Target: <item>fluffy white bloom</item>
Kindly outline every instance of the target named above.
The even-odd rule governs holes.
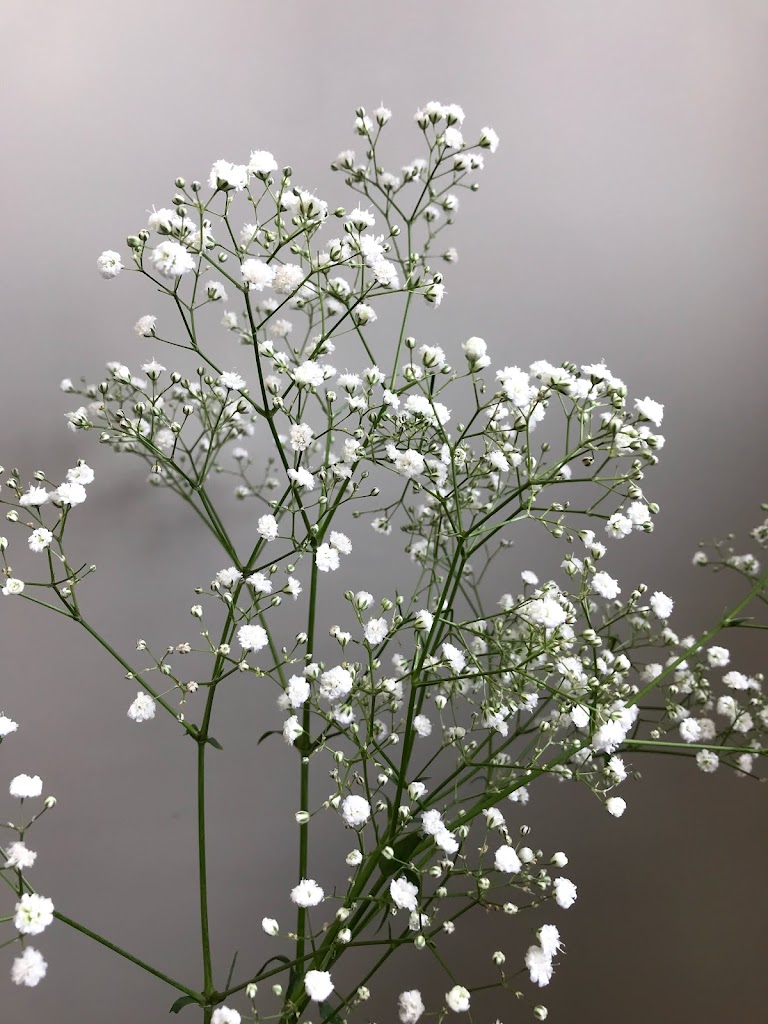
[[[496,377],[500,382],[502,390],[507,399],[516,407],[523,408],[529,405],[537,393],[537,388],[530,384],[529,373],[516,366],[508,366],[496,372]]]
[[[612,600],[616,598],[621,590],[618,582],[605,572],[597,572],[592,579],[591,586],[593,592],[608,600]]]
[[[293,745],[299,737],[304,731],[296,715],[291,715],[285,722],[283,726],[283,736],[287,744]]]
[[[388,625],[385,618],[373,618],[369,619],[364,628],[364,636],[366,641],[373,646],[379,644],[386,638],[388,631]]]
[[[466,667],[466,655],[454,645],[448,642],[442,643],[442,650],[443,656],[449,664],[452,670],[459,675]]]
[[[730,654],[729,650],[721,646],[713,645],[707,651],[707,656],[708,664],[712,667],[723,667],[727,666],[730,660]]]
[[[325,372],[323,366],[315,361],[311,360],[306,360],[297,367],[292,375],[294,380],[299,386],[315,387],[319,386],[325,378]]]
[[[154,699],[143,691],[139,691],[136,698],[130,706],[127,713],[129,718],[138,723],[151,719],[155,717],[156,707]]]
[[[425,738],[431,734],[432,730],[432,723],[426,715],[421,714],[414,717],[413,722],[413,726],[418,736]]]
[[[553,887],[556,903],[563,909],[567,909],[575,903],[577,896],[577,887],[570,879],[563,877],[559,877],[554,880]]]
[[[716,771],[719,765],[719,758],[717,754],[708,750],[699,750],[696,755],[696,760],[697,764],[701,770],[706,773],[712,773]]]
[[[427,609],[421,609],[417,614],[414,623],[415,629],[423,631],[430,631],[433,625],[434,617]]]
[[[268,542],[276,539],[278,535],[278,524],[276,518],[270,514],[264,514],[258,520],[257,527],[257,531],[260,537]]]
[[[44,504],[49,500],[50,494],[44,487],[36,485],[31,485],[27,491],[20,496],[19,501],[20,506],[24,507],[33,506],[38,507]]]
[[[304,677],[295,675],[290,677],[285,691],[285,695],[289,705],[295,708],[302,706],[306,702],[310,695],[310,684]]]
[[[499,143],[499,136],[492,128],[485,126],[481,131],[479,144],[481,147],[489,149],[491,153],[495,153]]]
[[[525,964],[528,969],[531,982],[541,987],[546,986],[550,982],[553,972],[552,958],[538,945],[532,945],[527,951],[525,958]]]
[[[226,191],[233,189],[240,191],[246,187],[248,180],[248,168],[243,164],[238,165],[222,159],[214,161],[208,180],[209,186],[214,189]]]
[[[26,774],[22,774],[13,778],[10,784],[9,791],[11,796],[19,799],[34,798],[41,796],[43,784],[40,776],[30,776]]]
[[[632,521],[626,516],[618,512],[609,517],[605,529],[608,534],[615,539],[621,539],[627,536],[632,532],[633,526]]]
[[[237,1010],[223,1006],[215,1009],[211,1019],[211,1024],[241,1024],[241,1016]]]
[[[546,595],[540,598],[531,601],[523,608],[531,623],[546,629],[554,629],[564,624],[567,618],[567,613],[558,601],[550,595]]]
[[[553,957],[559,952],[562,947],[559,930],[556,925],[546,924],[539,929],[538,934],[539,943],[546,956]]]
[[[308,424],[301,423],[292,425],[289,431],[289,439],[291,448],[295,451],[304,452],[311,444],[314,436],[314,432]]]
[[[329,538],[329,541],[332,546],[342,554],[349,555],[352,550],[352,544],[348,536],[338,531],[331,531]]]
[[[342,803],[341,808],[342,817],[347,824],[354,828],[359,828],[367,822],[371,815],[371,807],[369,802],[364,797],[353,794],[346,797]]]
[[[319,694],[327,700],[334,702],[342,700],[352,691],[354,680],[350,672],[341,666],[336,666],[323,672],[320,677],[318,687]]]
[[[640,416],[652,422],[657,427],[661,426],[663,416],[664,406],[646,396],[645,399],[635,401],[635,406]]]
[[[618,818],[622,816],[626,808],[626,801],[620,797],[611,797],[606,800],[606,810],[613,816]]]
[[[141,337],[150,337],[154,335],[157,317],[152,315],[144,315],[137,320],[134,326],[135,333]]]
[[[33,866],[37,858],[37,853],[27,848],[24,842],[18,841],[10,844],[7,848],[7,856],[5,867],[16,869],[23,871]]]
[[[5,596],[16,596],[21,594],[24,590],[24,582],[18,578],[10,577],[6,579],[5,584],[0,592]]]
[[[275,272],[273,267],[258,259],[251,258],[244,261],[241,265],[241,274],[243,281],[248,287],[249,290],[262,291],[273,283]]]
[[[299,487],[303,488],[306,491],[312,491],[315,486],[315,479],[311,472],[303,467],[299,467],[298,469],[288,468],[288,477]]]
[[[455,1012],[468,1012],[470,1005],[470,992],[464,987],[456,984],[445,996],[446,1003],[451,1010]]]
[[[273,590],[273,583],[264,573],[258,572],[248,576],[246,582],[252,586],[257,593],[271,594]]]
[[[14,984],[34,987],[45,977],[47,970],[47,964],[42,955],[33,947],[27,946],[19,957],[14,959],[11,970],[11,979]]]
[[[516,851],[511,846],[505,845],[496,850],[494,862],[496,869],[504,873],[515,874],[519,873],[522,869],[522,864]]]
[[[218,571],[216,575],[217,582],[226,587],[233,587],[242,577],[242,572],[235,567],[233,566]]]
[[[75,506],[85,501],[87,494],[84,486],[77,482],[64,481],[52,494],[51,497],[56,503],[66,505]]]
[[[17,723],[5,715],[0,715],[0,740],[14,732],[18,729],[18,723]]]
[[[305,976],[304,983],[305,990],[308,996],[313,1000],[317,1002],[324,1002],[330,995],[333,991],[334,987],[330,973],[326,971],[313,970],[309,970]]]
[[[323,543],[317,549],[315,555],[315,560],[318,570],[325,572],[334,571],[339,568],[340,561],[338,551],[327,543]]]
[[[369,304],[359,303],[354,309],[352,315],[356,322],[362,326],[373,322],[377,319],[377,315],[374,309]]]
[[[19,933],[27,935],[37,935],[41,933],[52,923],[54,907],[52,900],[37,894],[24,893],[15,907],[14,926]]]
[[[195,269],[196,264],[194,258],[184,246],[175,241],[163,241],[156,246],[152,252],[151,259],[154,266],[162,275],[170,278],[179,277]]]
[[[250,173],[259,176],[265,177],[277,170],[278,165],[272,153],[268,151],[263,151],[257,150],[251,152],[249,162],[247,166]]]
[[[305,272],[301,267],[295,264],[285,264],[276,268],[272,284],[273,290],[279,294],[289,294],[295,291],[303,281],[305,277]]]
[[[694,718],[686,718],[680,723],[679,730],[680,736],[684,741],[689,743],[698,742],[702,736],[702,728],[698,720]]]
[[[416,1024],[424,1012],[425,1006],[420,993],[418,990],[407,990],[399,994],[398,1001],[398,1015],[402,1024]]]
[[[218,379],[219,384],[230,390],[242,390],[246,385],[245,379],[237,373],[228,371],[222,373]]]
[[[237,634],[239,643],[244,650],[249,651],[258,651],[265,647],[268,643],[268,636],[265,630],[261,625],[255,624],[248,624],[240,627]]]
[[[311,879],[302,879],[297,886],[292,889],[290,895],[291,900],[297,905],[301,907],[310,907],[315,906],[322,902],[324,896],[324,892],[321,886],[315,881]]]
[[[97,258],[97,267],[100,274],[103,278],[108,279],[116,277],[123,268],[121,256],[118,252],[111,250],[106,250]]]
[[[649,602],[650,606],[654,613],[659,619],[666,620],[672,613],[674,606],[674,601],[663,592],[657,591],[651,597]]]
[[[413,449],[407,449],[404,451],[398,451],[394,445],[389,445],[387,449],[388,456],[393,463],[397,472],[408,478],[413,478],[423,473],[425,469],[425,459],[419,452]]]
[[[405,877],[402,876],[391,881],[389,889],[390,895],[397,908],[413,911],[417,910],[417,903],[418,889],[416,885],[408,881]]]

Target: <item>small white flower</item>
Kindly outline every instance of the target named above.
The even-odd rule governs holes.
[[[25,893],[15,907],[14,926],[19,933],[27,935],[37,935],[41,933],[52,923],[54,907],[52,900],[37,894]]]
[[[5,715],[0,715],[0,739],[9,735],[18,730],[18,723],[17,723]]]
[[[250,173],[257,176],[266,177],[277,169],[278,165],[272,153],[267,151],[256,150],[251,152],[250,159],[247,166]]]
[[[311,444],[314,436],[314,432],[308,424],[302,423],[291,425],[289,432],[289,439],[291,447],[294,451],[303,452],[307,450]]]
[[[267,287],[271,285],[274,279],[275,273],[274,269],[269,265],[258,259],[251,258],[244,261],[241,266],[241,274],[243,281],[248,287],[249,290],[262,291]]]
[[[289,468],[287,476],[293,481],[297,487],[301,487],[306,491],[310,491],[314,490],[315,484],[315,479],[311,473],[302,466],[297,469]]]
[[[24,842],[19,841],[11,844],[7,847],[7,856],[5,867],[23,871],[33,866],[37,857],[37,853],[28,849]]]
[[[341,808],[341,813],[346,824],[356,829],[362,827],[369,819],[371,815],[371,807],[369,802],[364,797],[353,794],[346,797],[342,803]]]
[[[651,597],[649,602],[651,608],[656,616],[660,619],[665,620],[670,617],[674,606],[674,601],[663,592],[657,591]]]
[[[218,379],[219,383],[224,387],[230,390],[243,390],[246,386],[246,382],[244,378],[238,374],[233,372],[223,372]]]
[[[539,929],[538,934],[539,943],[544,953],[551,958],[555,956],[560,950],[562,945],[558,928],[554,925],[546,924]]]
[[[11,577],[6,580],[1,592],[5,596],[13,596],[20,595],[24,590],[24,582],[14,577]]]
[[[291,715],[285,722],[283,728],[283,736],[287,744],[293,745],[299,737],[304,731],[296,715]]]
[[[238,631],[238,640],[242,648],[247,651],[258,651],[265,647],[269,641],[268,635],[263,627],[257,624],[242,625]]]
[[[385,618],[370,618],[364,628],[364,636],[366,641],[372,646],[379,644],[386,638],[388,631],[388,625]]]
[[[237,165],[222,159],[214,162],[208,181],[210,187],[216,190],[227,191],[233,189],[239,192],[246,187],[248,179],[248,168],[244,165]]]
[[[112,250],[106,250],[97,258],[97,267],[100,274],[103,278],[108,279],[116,277],[123,268],[121,257],[119,253]]]
[[[417,990],[409,990],[401,992],[398,998],[398,1015],[402,1024],[416,1024],[424,1012],[425,1008],[420,992]]]
[[[14,959],[11,970],[11,979],[14,984],[34,987],[45,977],[47,970],[47,963],[39,952],[31,946],[27,946],[21,955]]]
[[[483,148],[489,149],[491,153],[495,153],[499,143],[499,138],[497,133],[491,128],[486,126],[482,129],[480,137],[479,145]]]
[[[149,720],[155,717],[156,709],[156,705],[154,700],[149,694],[139,691],[136,698],[130,706],[127,713],[129,718],[138,723]]]
[[[223,1006],[214,1010],[211,1020],[211,1024],[241,1024],[241,1015],[237,1010]]]
[[[417,908],[418,887],[402,876],[392,880],[389,888],[390,896],[397,907],[410,911],[415,911]]]
[[[315,906],[322,902],[324,896],[324,892],[317,882],[311,879],[302,879],[291,891],[290,897],[295,904],[301,907],[310,907]]]
[[[606,810],[613,816],[618,818],[622,816],[626,808],[626,801],[620,797],[611,797],[606,800]]]
[[[268,542],[275,540],[278,535],[278,524],[276,518],[270,514],[265,514],[260,517],[257,523],[257,532],[261,538]]]
[[[618,582],[605,572],[597,572],[592,579],[591,586],[594,593],[608,600],[613,600],[617,597],[621,590]]]
[[[309,970],[305,976],[304,983],[305,990],[308,996],[313,1000],[317,1002],[324,1002],[330,996],[334,989],[333,981],[329,972],[316,970]]]
[[[446,1003],[451,1010],[455,1012],[465,1012],[469,1011],[470,1005],[470,992],[464,987],[456,984],[445,996]]]
[[[563,909],[567,909],[575,903],[577,896],[577,887],[571,880],[564,877],[559,877],[554,880],[553,887],[556,903]]]
[[[51,497],[57,504],[68,505],[73,507],[86,501],[87,493],[84,486],[77,482],[66,481],[59,485],[59,487],[52,493]]]
[[[505,845],[496,850],[494,863],[497,870],[505,873],[516,874],[522,870],[522,864],[516,851],[511,846]]]
[[[157,317],[152,315],[144,315],[137,320],[134,326],[135,333],[141,337],[150,337],[154,335],[155,331],[155,325],[157,321]]]
[[[647,397],[644,399],[635,401],[635,406],[641,417],[650,421],[657,427],[661,426],[664,409],[663,405]]]
[[[279,927],[278,923],[275,919],[264,917],[261,922],[262,928],[267,935],[276,936],[279,931]]]
[[[315,560],[318,570],[324,572],[334,571],[339,568],[340,561],[338,551],[327,543],[323,543],[317,549],[315,555]]]
[[[19,799],[34,798],[41,796],[43,784],[40,776],[30,776],[25,774],[21,774],[12,779],[9,790],[11,796]]]
[[[347,555],[351,553],[352,549],[352,545],[350,539],[344,534],[337,531],[331,531],[329,538],[330,545],[342,554]]]
[[[163,276],[171,278],[181,276],[195,269],[195,260],[186,248],[177,242],[171,241],[163,241],[156,246],[152,252],[151,259],[154,266]]]
[[[553,972],[552,958],[546,954],[544,950],[538,945],[532,945],[528,950],[525,957],[525,964],[528,969],[531,982],[541,987],[548,985],[551,979]]]

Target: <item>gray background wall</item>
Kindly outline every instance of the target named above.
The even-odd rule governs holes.
[[[663,506],[655,537],[630,539],[611,559],[629,586],[641,579],[676,596],[681,634],[709,622],[726,598],[689,564],[698,539],[754,525],[765,490],[765,334],[768,317],[768,5],[762,0],[570,0],[266,5],[258,2],[4,3],[0,10],[0,72],[3,89],[0,432],[3,464],[60,472],[83,454],[100,472],[75,525],[84,559],[100,565],[86,605],[117,646],[128,652],[140,634],[173,643],[190,635],[191,588],[209,579],[221,562],[181,511],[145,488],[141,474],[63,427],[69,401],[56,390],[62,376],[100,377],[106,359],[143,360],[130,328],[150,297],[134,280],[105,284],[95,275],[95,256],[141,225],[148,207],[168,203],[176,174],[204,177],[214,158],[245,159],[251,148],[267,148],[294,167],[297,181],[335,203],[347,200],[327,163],[350,144],[353,107],[391,106],[394,165],[416,152],[411,113],[430,97],[463,104],[469,126],[494,125],[503,142],[453,232],[462,260],[449,274],[446,304],[431,320],[433,340],[453,346],[471,334],[483,335],[505,361],[606,359],[636,394],[664,402],[667,446],[648,488]],[[555,1021],[611,1022],[757,1020],[765,1013],[765,790],[729,777],[705,778],[673,757],[666,764],[643,765],[644,783],[630,786],[628,814],[617,823],[577,790],[549,786],[514,820],[534,825],[537,846],[567,849],[581,896],[576,908],[557,919],[568,945],[552,986],[541,994]],[[0,608],[0,704],[23,728],[2,750],[2,776],[39,771],[60,804],[34,838],[41,855],[35,878],[62,909],[191,982],[197,971],[191,752],[159,722],[138,730],[124,716],[132,689],[73,625],[6,601]],[[214,766],[213,791],[226,799],[212,817],[214,927],[222,961],[239,945],[244,966],[267,948],[258,923],[265,912],[288,919],[281,897],[293,880],[292,852],[286,864],[295,783],[251,744],[272,707],[241,686],[218,728],[228,752]],[[0,963],[2,1021],[88,1022],[163,1019],[171,1000],[159,984],[58,925],[39,941],[50,963],[49,978],[35,991],[16,991]],[[525,946],[525,923],[480,921],[455,936],[456,954],[469,959],[486,936],[511,952]],[[530,1020],[523,1007],[495,995],[475,1019]],[[545,547],[526,550],[511,570],[537,566]],[[756,644],[742,655],[746,671],[766,667]],[[395,1019],[391,1002],[371,1006],[373,1020]],[[351,568],[339,588],[366,583]]]

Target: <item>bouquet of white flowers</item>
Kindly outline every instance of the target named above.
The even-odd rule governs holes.
[[[403,1024],[470,1010],[474,992],[500,985],[540,1021],[548,1016],[535,991],[549,983],[563,942],[559,915],[578,898],[564,852],[539,850],[508,819],[543,776],[586,786],[610,816],[625,813],[621,788],[637,755],[672,749],[691,756],[701,770],[755,774],[766,745],[768,706],[761,678],[731,668],[729,650],[715,642],[722,630],[755,625],[744,610],[766,603],[766,582],[756,558],[719,545],[694,560],[743,578],[744,595],[710,630],[680,639],[672,629],[673,599],[659,591],[623,587],[606,569],[611,544],[635,532],[652,533],[658,507],[645,492],[645,472],[657,463],[664,407],[649,397],[635,399],[605,364],[494,365],[492,347],[472,336],[453,355],[410,334],[415,306],[440,307],[445,289],[441,267],[458,259],[441,238],[499,141],[491,127],[468,133],[461,107],[431,102],[414,116],[424,152],[397,173],[384,170],[381,145],[390,110],[357,111],[354,126],[363,152],[343,151],[332,164],[356,196],[354,209],[336,208],[297,185],[268,151],[254,151],[247,163],[214,162],[207,184],[177,178],[171,206],[152,211],[147,226],[128,238],[129,259],[110,249],[98,258],[98,270],[108,280],[127,268],[151,281],[158,306],[134,328],[179,361],[169,370],[153,357],[137,372],[115,362],[101,383],[63,381],[62,390],[83,400],[68,416],[71,430],[95,434],[103,445],[145,461],[150,484],[175,492],[220,550],[221,570],[195,593],[196,644],[137,642],[135,657],[118,653],[85,611],[90,564],[65,552],[65,527],[97,483],[83,460],[60,482],[11,470],[2,492],[10,538],[2,538],[3,592],[70,618],[113,656],[131,691],[126,714],[137,724],[161,717],[163,732],[187,737],[178,756],[196,758],[201,976],[180,982],[56,910],[33,886],[35,854],[27,845],[29,830],[54,803],[39,777],[14,777],[9,792],[19,802],[0,872],[18,900],[8,922],[21,949],[11,968],[14,983],[35,986],[46,974],[46,961],[30,942],[56,918],[164,980],[178,995],[173,1011],[197,1006],[207,1024],[259,1020],[339,1022],[365,1010],[376,972],[390,957],[400,958],[402,978],[418,983],[414,947],[445,971],[444,996],[428,1008],[416,983],[402,989],[396,1009]],[[281,919],[262,919],[276,953],[259,968],[243,950],[244,977],[214,977],[207,886],[206,764],[227,756],[213,732],[214,712],[238,672],[274,691],[279,721],[261,737],[266,759],[274,732],[295,750],[297,873]],[[507,914],[524,939],[517,963],[494,951],[483,978],[468,979],[444,939],[475,908]],[[366,520],[392,560],[402,555],[396,583],[366,579],[346,593],[344,626],[326,620],[336,571],[352,554]],[[511,573],[511,543],[521,520],[535,520],[563,550],[557,578],[542,579],[527,565]],[[330,816],[349,835],[349,851],[333,877],[315,877],[312,823]],[[226,500],[232,496],[254,508],[247,542],[234,539]],[[354,985],[338,987],[336,967],[343,956],[357,973]],[[528,907],[543,909],[545,923],[530,928],[515,916]],[[330,777],[330,793],[317,800],[309,779]],[[768,542],[766,522],[751,534],[759,546]],[[18,727],[2,715],[0,739]],[[238,348],[222,356],[224,331]],[[195,678],[184,667],[189,654],[197,658]]]

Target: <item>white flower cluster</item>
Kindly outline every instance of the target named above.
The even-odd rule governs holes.
[[[19,801],[21,821],[6,823],[6,827],[18,834],[18,839],[0,850],[0,872],[18,895],[12,922],[22,949],[12,962],[11,979],[14,984],[34,988],[46,975],[48,965],[42,954],[27,939],[40,935],[54,920],[54,906],[52,900],[36,893],[27,880],[27,872],[36,864],[37,852],[29,848],[25,840],[27,834],[45,812],[55,806],[55,799],[49,796],[44,801],[41,809],[27,819],[25,802],[38,799],[44,790],[41,777],[19,774],[12,779],[9,786],[10,796]],[[19,725],[7,716],[0,714],[0,746],[5,738],[17,731]]]
[[[216,159],[205,184],[176,179],[176,195],[128,239],[129,258],[110,250],[97,259],[101,275],[114,279],[125,267],[149,279],[160,308],[136,320],[135,335],[193,353],[195,371],[149,359],[135,372],[122,363],[108,362],[103,381],[60,384],[83,403],[66,417],[73,431],[96,430],[102,445],[143,460],[150,483],[179,495],[223,552],[210,586],[197,586],[190,612],[200,638],[178,638],[157,654],[144,639],[135,646],[149,661],[142,669],[115,655],[135,694],[127,715],[136,724],[165,716],[196,743],[201,786],[207,749],[222,746],[210,732],[213,704],[234,691],[228,679],[238,673],[274,690],[276,705],[258,743],[282,735],[299,776],[300,804],[288,818],[300,846],[296,884],[281,897],[296,926],[263,916],[263,932],[285,946],[273,967],[216,999],[244,991],[257,1018],[261,979],[287,971],[271,988],[284,1018],[298,1021],[311,1001],[340,1019],[371,995],[365,982],[344,996],[331,973],[381,921],[389,924],[390,945],[436,952],[475,906],[516,918],[518,902],[568,910],[578,897],[562,851],[546,857],[507,822],[527,804],[540,777],[582,784],[617,819],[628,807],[623,795],[635,754],[671,743],[709,773],[725,762],[740,775],[755,774],[768,735],[768,707],[761,675],[734,670],[713,629],[698,639],[673,632],[675,601],[663,591],[618,580],[609,569],[612,542],[651,533],[659,508],[646,491],[645,476],[663,447],[663,405],[649,397],[630,401],[627,385],[602,362],[507,364],[502,343],[444,332],[438,345],[412,335],[413,305],[441,306],[447,289],[437,261],[453,266],[459,255],[441,241],[500,139],[489,126],[471,136],[458,104],[429,101],[414,114],[424,153],[390,171],[380,149],[391,111],[357,109],[353,126],[364,152],[344,151],[332,163],[355,196],[349,207],[335,207],[302,186],[264,149],[239,164]],[[57,606],[85,625],[75,591],[91,570],[64,555],[63,533],[71,507],[82,502],[94,473],[80,462],[56,488],[41,474],[26,492],[13,473],[7,518],[29,529],[29,548],[64,568],[34,584],[54,590]],[[520,520],[535,520],[563,550],[559,567],[544,578],[516,559],[513,537]],[[330,594],[378,544],[399,567],[395,590],[382,580],[346,591],[341,621]],[[312,877],[309,832],[323,821],[347,835],[351,848],[333,876]],[[523,958],[532,986],[548,985],[562,943],[557,925],[543,924]],[[750,598],[765,598],[756,556],[720,549],[695,560],[742,576]],[[50,900],[22,891],[15,919],[21,934],[37,934],[51,918]],[[236,500],[254,503],[246,538],[217,500],[212,480],[227,482]],[[397,999],[400,1022],[415,1024],[426,1011],[421,992],[408,988]],[[441,1013],[469,1013],[472,991],[452,976]],[[239,351],[229,358],[207,342],[212,315]],[[23,871],[35,861],[21,838],[8,853],[8,870]],[[23,593],[25,575],[12,572],[2,538],[6,595]],[[13,980],[40,975],[39,955],[27,947]],[[240,1011],[218,1004],[211,1024],[240,1024]],[[518,585],[490,594],[496,564]],[[16,796],[40,796],[35,779],[17,778]],[[205,667],[197,682],[181,669],[187,653]],[[288,598],[303,627],[298,633],[280,608]],[[501,987],[510,988],[503,952],[495,952]],[[758,544],[768,543],[768,521],[752,533]],[[745,601],[719,627],[739,625]],[[209,980],[212,960],[206,932],[202,952]],[[198,689],[206,694],[205,709],[194,707]]]

